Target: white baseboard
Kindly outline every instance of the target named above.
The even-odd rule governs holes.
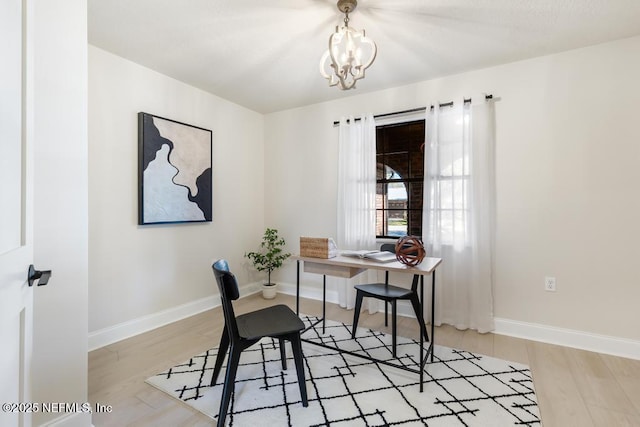
[[[75,413],[65,414],[48,422],[43,423],[41,427],[83,427],[92,426],[90,413],[83,413],[79,412]]]
[[[495,318],[495,329],[492,333],[591,351],[640,360],[640,341],[636,341],[627,339],[544,325],[524,322],[501,318]],[[89,351],[93,350],[136,335],[194,315],[213,308],[220,305],[219,296],[211,296],[113,326],[89,333]],[[300,287],[300,297],[318,300],[322,300],[322,287]],[[241,295],[246,296],[260,291],[260,284],[256,282],[241,286]],[[296,295],[296,284],[280,283],[278,292],[291,295]],[[403,316],[414,317],[413,311],[410,305],[398,304],[398,314]],[[330,303],[338,303],[338,293],[334,290],[327,290],[326,301]]]
[[[633,359],[640,360],[640,342],[628,339],[596,334],[580,331],[539,324],[516,321],[502,318],[495,318],[495,329],[492,333],[569,347]]]
[[[220,305],[220,300],[218,295],[200,299],[145,316],[92,332],[88,333],[88,350],[92,351],[105,346],[160,327],[191,316],[195,315]],[[251,283],[241,287],[241,294],[245,296],[259,291],[259,283]]]
[[[606,354],[640,360],[640,341],[636,341],[617,337],[601,335],[580,331],[501,318],[495,318],[495,328],[493,333],[574,348]],[[300,292],[301,297],[318,300],[322,300],[322,289],[318,287],[301,287]],[[411,305],[398,303],[398,315],[409,317],[415,317]],[[279,292],[291,295],[296,295],[296,284],[281,284]],[[338,303],[337,292],[333,291],[327,291],[327,302]]]

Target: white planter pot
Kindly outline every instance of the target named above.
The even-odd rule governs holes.
[[[269,284],[262,284],[262,292],[263,298],[268,299],[272,299],[276,297],[277,291],[277,284],[273,283]]]

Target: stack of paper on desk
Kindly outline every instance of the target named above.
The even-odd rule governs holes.
[[[380,262],[390,262],[396,260],[396,256],[394,253],[386,251],[381,251],[373,250],[375,251],[367,250],[346,250],[341,252],[341,255],[345,256],[361,258],[362,259],[368,259]]]

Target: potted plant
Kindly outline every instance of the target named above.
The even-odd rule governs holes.
[[[271,282],[271,272],[282,266],[283,262],[292,254],[283,252],[283,247],[285,244],[285,240],[279,237],[276,229],[267,228],[262,239],[261,246],[263,252],[251,252],[245,253],[245,257],[249,258],[255,268],[259,271],[267,271],[268,277],[268,282],[262,285],[263,297],[268,300],[276,297],[276,284]]]

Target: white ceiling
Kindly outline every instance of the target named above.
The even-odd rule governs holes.
[[[342,91],[335,87],[330,88],[319,73],[319,59],[327,47],[329,35],[343,19],[333,0],[88,0],[89,40],[91,44],[261,113],[267,113],[377,90],[632,36],[640,34],[640,0],[360,0],[357,9],[350,16],[350,26],[365,30],[378,46],[377,59],[354,90]]]

